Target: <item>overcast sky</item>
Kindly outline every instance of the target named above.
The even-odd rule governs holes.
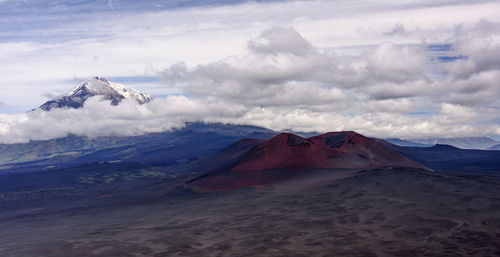
[[[199,120],[258,125],[278,130],[289,129],[305,131],[355,130],[368,136],[412,138],[466,136],[500,136],[500,1],[370,1],[366,0],[302,1],[133,1],[127,0],[91,1],[23,0],[0,0],[0,142],[24,142],[31,139],[48,139],[72,133],[91,136],[112,134],[129,135],[160,131],[180,126],[182,122]],[[141,106],[125,101],[116,108],[93,98],[81,110],[66,110],[25,112],[60,94],[67,92],[87,78],[96,75],[130,86],[157,97],[152,103]]]

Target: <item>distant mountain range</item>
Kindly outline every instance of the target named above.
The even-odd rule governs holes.
[[[110,100],[112,105],[116,105],[124,99],[131,99],[136,100],[139,104],[143,104],[152,101],[154,97],[118,83],[112,83],[103,78],[95,76],[82,83],[66,94],[48,101],[40,106],[39,108],[45,111],[49,111],[53,108],[81,108],[87,99],[94,96],[101,96],[106,100]]]
[[[431,147],[405,147],[394,145],[386,144],[386,146],[402,154],[415,161],[435,170],[440,171],[465,172],[468,173],[493,173],[498,174],[500,171],[500,151],[469,149],[462,149],[447,145],[437,144]]]
[[[112,136],[92,138],[73,135],[56,139],[17,144],[0,144],[0,172],[11,172],[16,171],[20,172],[35,171],[73,166],[85,163],[102,162],[134,162],[146,165],[179,165],[188,163],[205,155],[210,154],[228,145],[244,138],[268,138],[273,136],[277,133],[267,129],[253,126],[235,125],[228,125],[217,123],[186,123],[185,127],[181,129],[159,133],[153,133],[140,136],[132,136],[124,137]]]
[[[500,142],[492,139],[488,137],[456,137],[454,138],[437,138],[417,139],[405,140],[397,138],[393,138],[383,139],[389,142],[401,146],[424,147],[429,147],[438,144],[442,144],[451,145],[463,149],[500,150]]]
[[[407,140],[405,140],[397,138],[389,138],[385,139],[382,139],[393,144],[400,146],[404,146],[421,147],[428,147],[433,145],[429,145],[415,142]]]

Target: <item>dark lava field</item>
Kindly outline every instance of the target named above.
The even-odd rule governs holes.
[[[198,192],[183,188],[183,177],[143,175],[133,180],[124,180],[135,172],[95,177],[93,183],[83,180],[59,189],[57,184],[20,191],[1,191],[0,243],[0,256],[259,256],[500,256],[500,178],[493,175],[474,175],[459,173],[439,173],[413,168],[382,168],[368,171],[330,170],[309,171],[307,176],[297,177],[280,184],[256,188],[242,188],[230,191],[210,192]]]

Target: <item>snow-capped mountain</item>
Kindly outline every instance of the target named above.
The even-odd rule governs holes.
[[[152,96],[146,94],[118,83],[110,82],[103,78],[95,76],[82,83],[66,94],[49,101],[48,101],[39,107],[43,110],[48,111],[53,108],[62,108],[66,107],[75,108],[80,108],[89,97],[100,95],[106,100],[111,100],[111,104],[116,105],[123,99],[135,99],[140,105],[154,100]]]

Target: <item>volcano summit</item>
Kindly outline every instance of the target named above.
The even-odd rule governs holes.
[[[103,78],[96,76],[82,83],[65,95],[60,96],[41,105],[39,108],[45,111],[49,111],[53,108],[79,108],[83,107],[85,101],[89,98],[95,96],[101,96],[106,100],[110,100],[112,105],[117,105],[124,99],[135,99],[140,105],[154,100],[152,96],[146,94],[118,83],[110,82]]]

